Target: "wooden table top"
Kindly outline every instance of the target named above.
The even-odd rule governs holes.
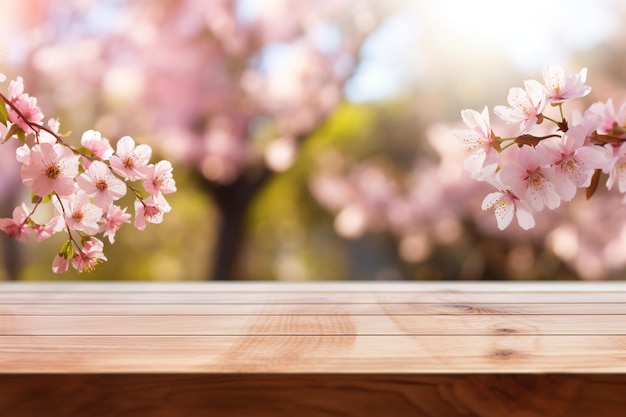
[[[626,373],[626,282],[355,282],[310,282],[306,283],[254,282],[158,283],[112,282],[0,283],[0,373],[220,373],[446,374],[555,373]]]

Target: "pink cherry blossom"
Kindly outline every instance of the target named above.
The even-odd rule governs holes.
[[[157,224],[162,223],[164,214],[170,211],[171,207],[162,195],[161,193],[156,195],[153,195],[142,201],[138,200],[140,199],[135,200],[135,218],[134,225],[139,230],[144,230],[147,222]]]
[[[147,173],[147,165],[153,151],[149,145],[143,144],[136,146],[134,140],[129,136],[124,136],[117,142],[115,155],[110,158],[111,168],[119,175],[128,179],[133,180],[144,179]]]
[[[544,110],[546,103],[546,95],[544,87],[537,80],[528,80],[524,82],[525,89],[515,87],[510,89],[508,97],[508,102],[510,107],[500,105],[494,107],[494,113],[500,117],[503,121],[519,126],[520,133],[528,132],[533,125],[537,122],[539,117]]]
[[[108,209],[103,218],[104,222],[100,228],[100,232],[103,232],[103,236],[108,237],[110,243],[113,244],[115,240],[115,235],[117,231],[123,223],[130,223],[131,214],[126,213],[126,208],[121,208],[115,205],[111,205]]]
[[[0,229],[12,237],[21,241],[27,241],[28,239],[26,222],[28,218],[29,214],[24,204],[23,204],[13,209],[12,218],[0,218]]]
[[[508,227],[515,214],[519,225],[522,229],[527,230],[533,228],[535,224],[531,209],[525,202],[521,200],[507,187],[503,184],[498,177],[487,181],[498,188],[498,191],[490,193],[485,197],[482,203],[482,210],[492,210],[493,208],[499,230],[503,230]]]
[[[91,203],[88,195],[80,189],[72,197],[62,200],[64,217],[66,223],[69,228],[91,235],[98,233],[100,227],[98,223],[102,216],[102,209]]]
[[[18,109],[19,113],[10,106],[7,106],[9,120],[13,123],[17,124],[24,132],[28,133],[33,132],[33,130],[29,123],[36,124],[41,124],[44,118],[44,116],[37,104],[37,99],[28,95],[23,93],[24,89],[23,81],[22,77],[17,77],[17,80],[11,81],[8,92],[9,94],[9,99],[13,105]]]
[[[50,120],[49,118],[47,125],[48,125],[48,129],[53,133],[59,135],[60,123],[58,119],[51,118]],[[56,142],[56,138],[53,139],[55,139],[54,142]]]
[[[563,200],[570,201],[576,193],[577,188],[588,186],[595,169],[605,168],[610,157],[610,152],[605,148],[592,145],[585,146],[586,138],[586,130],[582,124],[569,129],[562,138],[550,138],[539,143],[535,151],[544,153],[550,166],[551,176],[556,191]]]
[[[8,96],[9,100],[13,101],[14,100],[24,93],[24,88],[23,79],[20,75],[14,80],[12,80],[9,84],[7,91]]]
[[[167,194],[175,192],[176,188],[172,173],[173,168],[171,163],[165,160],[161,160],[157,164],[148,166],[146,172],[146,179],[143,184],[146,191],[152,194],[156,194],[160,193]]]
[[[112,147],[107,139],[102,137],[100,132],[93,130],[89,130],[84,132],[81,138],[81,144],[99,158],[105,161],[110,159],[114,152]]]
[[[58,137],[60,125],[57,119],[49,119],[47,124],[50,131],[43,130],[39,130],[37,134],[37,143],[49,143],[53,144],[59,142]]]
[[[606,184],[608,189],[611,190],[616,183],[620,193],[626,193],[626,141],[619,146],[613,149],[613,155],[609,167],[604,171],[610,173]]]
[[[55,233],[59,232],[63,227],[64,224],[61,213],[56,212],[55,213],[51,220],[44,224],[40,224],[33,221],[28,227],[30,229],[34,232],[37,243],[43,241],[51,237]]]
[[[100,263],[107,260],[103,252],[104,245],[102,241],[94,237],[92,237],[83,242],[83,247],[75,253],[71,263],[78,272],[91,271]]]
[[[103,161],[93,161],[85,172],[76,178],[76,182],[87,195],[93,198],[93,203],[97,206],[103,209],[107,209],[112,203],[125,195],[127,190],[126,185],[112,173],[108,166]]]
[[[513,193],[523,200],[527,202],[530,207],[537,211],[542,211],[545,205],[550,209],[554,209],[560,205],[561,198],[556,191],[550,171],[546,169],[549,155],[539,152],[534,148],[529,146],[525,146],[517,150],[517,157],[515,163],[508,164],[502,168],[500,175],[501,181],[506,185],[510,187]]]
[[[473,178],[481,178],[492,175],[496,171],[498,164],[498,154],[496,147],[498,144],[491,128],[488,109],[486,106],[481,113],[470,109],[463,110],[461,113],[463,121],[469,129],[454,131],[455,136],[462,140],[467,151],[467,155],[463,162],[463,167],[471,174]]]
[[[59,144],[42,143],[32,146],[29,154],[30,162],[22,166],[21,175],[24,184],[31,187],[34,194],[43,197],[48,195],[53,192],[61,196],[66,196],[74,193],[74,179],[78,174],[79,158],[67,147]]]
[[[16,149],[16,160],[20,163],[24,165],[29,165],[31,162],[30,153],[31,149],[28,145],[24,144]]]
[[[583,97],[590,93],[591,88],[585,84],[588,69],[584,68],[577,74],[571,75],[566,75],[564,69],[558,65],[550,65],[544,68],[543,73],[544,82],[547,92],[547,99],[548,103],[558,104],[568,100]]]
[[[606,134],[612,132],[615,126],[622,126],[626,125],[626,103],[622,104],[616,113],[612,98],[605,102],[597,102],[592,104],[585,113],[585,118],[597,118],[597,125],[596,127],[599,134]]]
[[[52,271],[57,274],[62,274],[67,272],[69,268],[70,261],[67,256],[66,254],[57,254],[53,260],[52,267]]]
[[[8,112],[10,122],[18,125],[24,132],[29,133],[40,130],[32,127],[32,125],[40,125],[44,118],[44,116],[37,104],[37,99],[24,94],[18,97],[13,103],[19,113],[11,107]]]

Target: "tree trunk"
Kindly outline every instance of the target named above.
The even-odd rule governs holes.
[[[249,207],[241,207],[229,201],[222,201],[216,200],[220,219],[219,222],[217,239],[213,255],[213,263],[212,270],[208,279],[213,280],[236,280],[236,263],[240,256],[241,248],[243,240],[245,216]]]
[[[264,168],[253,176],[244,175],[231,184],[217,184],[205,179],[204,184],[207,189],[213,196],[219,215],[219,222],[217,239],[211,255],[213,261],[212,268],[207,277],[208,280],[227,280],[246,279],[246,277],[236,277],[236,268],[241,252],[246,232],[245,227],[246,217],[255,197],[265,185],[273,173],[269,169]]]
[[[2,248],[4,267],[7,279],[13,281],[18,280],[19,271],[21,266],[21,249],[19,246],[20,242],[3,233],[1,237],[2,243]]]
[[[1,231],[0,244],[2,248],[2,258],[4,271],[8,280],[18,280],[19,274],[21,267],[21,249],[19,241],[9,236]],[[3,199],[0,203],[0,213],[2,213],[8,217],[17,203],[18,200],[19,186],[12,186],[10,190],[5,194]]]

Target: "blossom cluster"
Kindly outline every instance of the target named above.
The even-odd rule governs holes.
[[[53,261],[52,270],[56,273],[67,272],[70,265],[80,272],[93,270],[99,263],[106,261],[103,242],[98,236],[114,243],[116,233],[122,224],[131,222],[131,214],[119,204],[120,199],[130,193],[134,199],[134,226],[142,231],[148,223],[161,223],[164,215],[172,210],[164,195],[176,192],[170,161],[162,160],[154,164],[149,162],[153,152],[148,144],[137,144],[129,135],[118,140],[115,148],[98,131],[88,130],[82,134],[79,148],[64,142],[65,135],[59,133],[60,123],[52,118],[44,125],[44,115],[37,103],[37,99],[25,93],[23,79],[19,77],[9,83],[7,95],[0,94],[0,123],[5,127],[3,143],[13,138],[23,143],[16,151],[17,161],[21,164],[20,173],[22,182],[32,190],[32,202],[23,202],[13,210],[12,218],[0,218],[0,230],[21,241],[32,238],[40,242],[59,232],[66,233],[67,237]],[[0,82],[6,78],[0,74]]]
[[[479,111],[466,109],[460,113],[467,128],[453,132],[462,140],[467,152],[463,165],[475,180],[486,181],[497,189],[485,197],[482,204],[484,210],[493,209],[499,229],[505,229],[516,216],[520,228],[529,229],[535,226],[534,214],[545,209],[555,209],[564,201],[571,201],[579,189],[584,188],[588,199],[594,194],[603,175],[607,176],[606,185],[609,190],[615,187],[622,193],[626,193],[626,102],[616,111],[611,99],[593,104],[582,113],[573,110],[567,119],[563,107],[566,102],[589,95],[591,89],[586,83],[587,68],[575,74],[567,74],[561,66],[551,65],[543,69],[543,83],[532,79],[524,82],[524,88],[514,87],[509,90],[508,106],[495,106],[493,110],[496,116],[508,124],[513,133],[504,137],[496,135],[492,129],[488,108]]]

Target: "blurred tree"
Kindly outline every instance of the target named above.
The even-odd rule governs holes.
[[[191,167],[197,175],[202,190],[212,195],[219,217],[217,238],[209,277],[213,279],[234,279],[233,272],[244,231],[244,219],[251,202],[272,176],[289,168],[300,145],[325,119],[342,99],[343,87],[356,67],[361,46],[381,17],[381,9],[364,0],[307,2],[284,0],[257,2],[238,0],[201,1],[197,0],[70,2],[29,0],[28,5],[11,12],[25,16],[25,24],[37,39],[24,47],[26,75],[31,87],[44,103],[56,100],[57,105],[67,107],[68,125],[80,126],[91,117],[96,119],[96,127],[110,138],[137,131],[169,158]],[[78,102],[85,104],[80,117],[70,111]]]

